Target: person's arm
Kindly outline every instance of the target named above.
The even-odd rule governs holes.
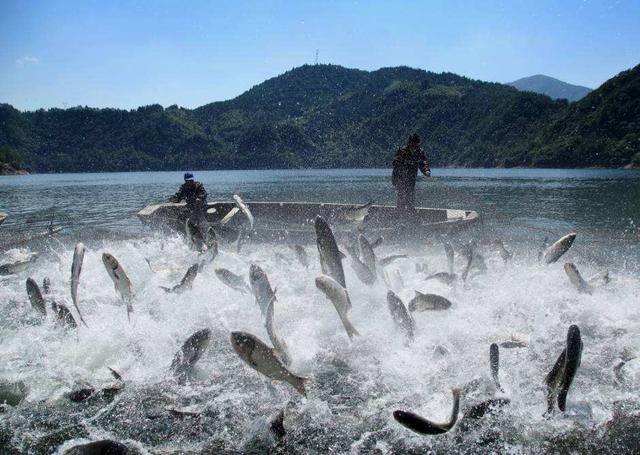
[[[420,157],[419,168],[423,175],[427,177],[431,177],[431,172],[427,156],[426,155],[422,149],[420,151],[421,156]]]
[[[200,183],[199,182],[197,189],[196,198],[202,201],[205,201],[207,197],[207,193],[204,187],[205,186]]]
[[[179,203],[183,198],[184,200],[183,189],[183,184],[179,189],[174,195],[169,198],[169,202],[175,203]]]

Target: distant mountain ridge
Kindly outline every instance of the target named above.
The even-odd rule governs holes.
[[[410,133],[417,132],[422,136],[433,166],[484,167],[541,166],[547,167],[624,166],[640,162],[638,66],[614,78],[579,102],[570,104],[501,84],[478,81],[450,73],[436,73],[405,67],[384,68],[370,72],[333,65],[303,65],[257,85],[234,99],[212,103],[193,109],[152,105],[130,110],[79,107],[21,112],[6,104],[0,104],[0,144],[9,145],[23,157],[25,166],[38,172],[221,169],[389,167],[398,146],[404,143]]]
[[[581,99],[593,90],[587,87],[567,83],[549,76],[539,74],[519,79],[513,82],[506,84],[523,91],[527,91],[546,95],[554,99],[566,99],[570,101],[577,101]]]

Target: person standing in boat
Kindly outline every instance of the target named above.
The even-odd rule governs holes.
[[[415,213],[415,187],[418,169],[427,177],[430,177],[431,173],[427,157],[420,145],[420,139],[418,134],[411,134],[406,145],[399,148],[393,161],[392,183],[396,190],[397,196],[397,211],[403,215],[410,215]]]
[[[194,180],[193,174],[189,172],[184,174],[184,184],[182,184],[177,193],[170,197],[170,202],[178,203],[185,199],[187,205],[187,209],[189,213],[189,217],[198,225],[205,217],[207,206],[207,193],[202,183]]]

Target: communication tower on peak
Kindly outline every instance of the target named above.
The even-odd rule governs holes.
[[[319,51],[319,49],[316,49],[315,56],[315,65],[318,65]]]

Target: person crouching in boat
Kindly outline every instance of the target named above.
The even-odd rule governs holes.
[[[418,169],[427,177],[430,177],[431,173],[427,158],[423,150],[420,146],[420,137],[416,134],[412,134],[409,138],[407,144],[403,147],[399,148],[393,161],[392,183],[396,190],[397,196],[397,210],[400,215],[405,216],[410,216],[415,214],[415,187]]]
[[[207,193],[202,183],[194,180],[193,174],[189,172],[184,174],[184,184],[182,184],[177,193],[170,197],[169,201],[176,203],[186,200],[187,208],[191,220],[198,224],[205,218],[207,207]]]

